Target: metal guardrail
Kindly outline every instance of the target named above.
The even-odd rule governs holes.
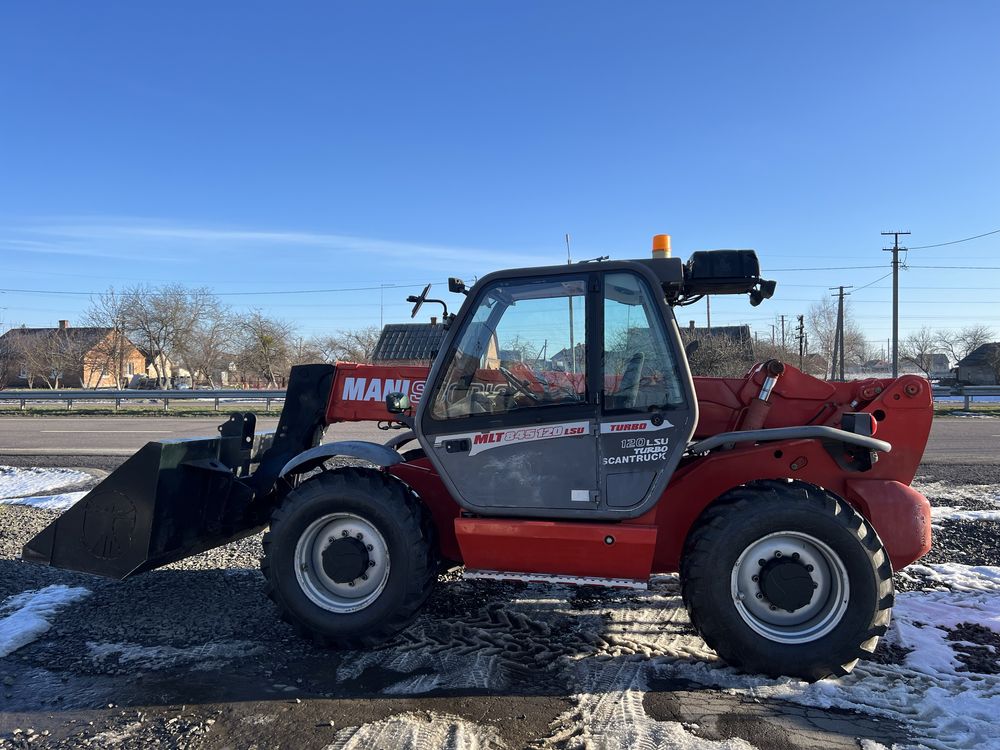
[[[28,402],[53,401],[67,401],[67,409],[71,409],[75,401],[106,402],[115,401],[115,412],[120,409],[122,401],[162,401],[164,411],[168,411],[170,400],[214,400],[214,411],[219,411],[220,401],[224,400],[237,401],[265,401],[265,410],[270,412],[272,401],[283,401],[285,397],[284,390],[150,390],[54,390],[33,389],[29,390],[0,390],[0,401],[18,401],[20,410],[24,411]]]
[[[977,396],[1000,396],[1000,386],[932,386],[932,392],[934,397],[952,396],[964,398],[964,409],[968,411],[971,407],[971,400]]]
[[[264,399],[266,412],[270,410],[273,401],[284,401],[285,390],[234,390],[230,389],[198,390],[59,390],[32,389],[28,390],[0,390],[0,401],[17,401],[23,411],[28,401],[67,401],[67,409],[71,409],[74,401],[114,401],[116,412],[120,407],[122,401],[137,400],[162,401],[164,410],[168,410],[170,400],[214,400],[214,411],[219,411],[220,400],[250,401]],[[933,397],[951,396],[964,397],[964,409],[969,409],[972,399],[978,396],[1000,396],[1000,386],[932,386]]]

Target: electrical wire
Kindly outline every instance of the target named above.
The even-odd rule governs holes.
[[[210,292],[216,297],[243,296],[297,295],[302,294],[335,293],[361,291],[376,291],[385,289],[412,288],[423,286],[426,282],[418,282],[410,284],[385,284],[374,286],[353,287],[322,289],[288,290],[249,292]],[[106,292],[86,291],[63,291],[30,289],[0,288],[0,293],[46,294],[59,295],[69,295],[92,296],[104,294]],[[431,282],[435,283],[446,283],[444,282]]]
[[[910,250],[926,249],[952,245],[966,242],[1000,233],[1000,229],[997,229],[981,234],[961,239],[939,243],[920,246],[913,246],[906,248]]]

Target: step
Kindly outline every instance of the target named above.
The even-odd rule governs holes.
[[[464,569],[463,578],[472,579],[482,579],[504,581],[516,581],[530,583],[538,583],[559,584],[583,586],[595,586],[641,590],[645,590],[649,587],[647,581],[630,579],[536,573],[474,569]]]

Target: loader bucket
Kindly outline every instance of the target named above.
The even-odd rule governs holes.
[[[277,481],[280,469],[292,457],[314,445],[319,434],[335,368],[324,364],[293,367],[277,432],[256,435],[254,414],[234,414],[219,429],[219,437],[156,441],[148,443],[24,546],[22,556],[25,561],[120,579],[149,570],[255,533],[266,525],[275,503],[281,500],[282,483]]]

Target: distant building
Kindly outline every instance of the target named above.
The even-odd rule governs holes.
[[[951,362],[947,354],[941,353],[933,353],[931,356],[931,362],[928,377],[933,378],[943,378],[948,377],[951,373]]]
[[[1000,380],[1000,342],[983,344],[957,363],[956,374],[959,383],[970,385],[997,385]]]
[[[372,356],[373,364],[420,365],[429,366],[437,355],[445,336],[446,331],[442,325],[435,323],[413,323],[409,324],[387,324],[383,329]]]
[[[117,388],[124,387],[135,375],[146,374],[147,357],[120,333],[111,328],[97,327],[72,328],[67,320],[61,320],[56,328],[14,328],[0,336],[0,372],[7,387],[34,387]]]

